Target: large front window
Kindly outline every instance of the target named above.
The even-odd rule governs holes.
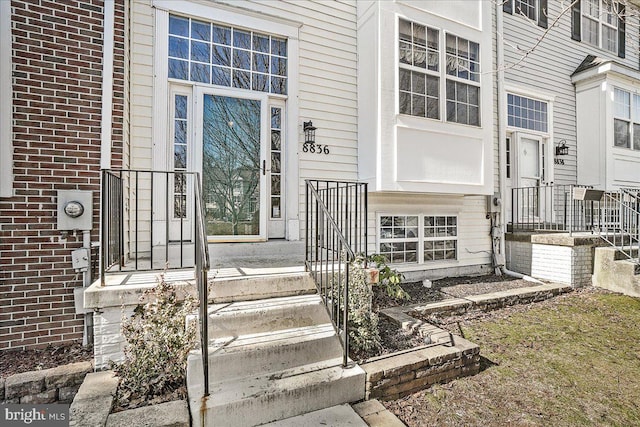
[[[614,146],[624,148],[632,148],[635,150],[640,150],[640,96],[618,88],[614,88]]]
[[[479,44],[469,40],[447,33],[443,44],[441,31],[421,24],[400,19],[399,24],[399,113],[433,119],[441,119],[442,115],[441,91],[445,89],[446,99],[444,105],[446,113],[444,117],[449,122],[478,126],[480,125],[480,77]],[[442,45],[446,46],[443,52]],[[442,88],[443,79],[445,83]]]
[[[168,74],[169,78],[278,94],[287,94],[287,41],[281,38],[252,31],[211,23],[174,15],[170,15],[169,21]]]
[[[435,261],[452,260],[457,260],[457,232],[458,220],[456,216],[418,215],[384,215],[380,217],[379,236],[379,253],[384,256],[392,263],[426,263]]]
[[[609,0],[583,0],[582,5],[582,37],[584,41],[600,48],[616,53],[618,52],[618,22],[617,3]]]

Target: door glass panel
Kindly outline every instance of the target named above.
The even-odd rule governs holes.
[[[260,234],[260,127],[261,123],[260,110],[260,101],[204,94],[203,107],[203,187],[206,209],[207,234],[211,236],[248,236]]]
[[[281,207],[282,203],[282,170],[281,166],[282,150],[282,112],[281,108],[271,107],[271,170],[270,177],[271,183],[270,187],[271,193],[271,219],[278,219],[282,217]]]

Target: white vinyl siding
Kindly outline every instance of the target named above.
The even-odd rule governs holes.
[[[563,156],[564,165],[555,165],[554,184],[575,184],[577,172],[576,159],[576,94],[570,76],[587,55],[596,55],[619,62],[634,69],[638,69],[638,49],[632,46],[638,46],[637,33],[626,31],[626,58],[619,58],[615,52],[601,51],[594,52],[594,47],[586,43],[571,40],[571,13],[566,13],[558,20],[558,26],[551,29],[543,40],[528,57],[517,66],[505,69],[505,80],[507,84],[532,91],[541,90],[554,96],[553,109],[553,117],[549,117],[553,127],[549,129],[552,133],[554,142],[565,140],[570,148],[568,156]],[[545,29],[532,26],[526,19],[504,13],[503,17],[504,21],[504,51],[506,64],[514,64],[522,59],[522,50],[517,50],[512,47],[517,45],[522,49],[529,49]],[[563,10],[562,2],[548,1],[549,22],[553,22]],[[636,11],[628,12],[627,27],[638,28],[638,17]]]

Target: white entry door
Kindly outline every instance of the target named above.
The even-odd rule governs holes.
[[[541,195],[539,189],[543,176],[543,144],[542,137],[533,135],[523,134],[517,134],[516,139],[516,184],[519,189],[517,192],[518,221],[537,221],[540,216],[540,210],[544,208],[541,204]]]

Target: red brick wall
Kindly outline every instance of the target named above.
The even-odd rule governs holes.
[[[76,275],[71,265],[71,251],[82,246],[82,234],[68,236],[65,242],[56,228],[57,191],[63,189],[94,190],[94,211],[92,241],[98,241],[98,203],[99,198],[103,36],[103,0],[12,0],[13,76],[13,147],[14,197],[0,199],[0,349],[34,347],[81,340],[83,329],[83,315],[75,315],[73,289],[82,285],[82,274]],[[122,132],[124,96],[125,0],[116,0],[116,44],[114,69],[118,69],[114,83],[113,152],[116,159],[122,158]]]

